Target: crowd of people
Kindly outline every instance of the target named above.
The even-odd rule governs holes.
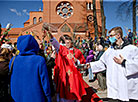
[[[102,101],[91,87],[83,80],[83,76],[89,75],[89,82],[93,82],[98,79],[99,90],[107,90],[107,97],[109,98],[109,102],[138,102],[138,88],[137,90],[138,82],[138,62],[137,64],[138,56],[138,37],[132,33],[130,29],[128,30],[128,34],[125,38],[123,35],[122,28],[120,27],[116,27],[112,28],[109,32],[109,36],[106,37],[100,36],[94,39],[90,37],[84,39],[80,37],[74,39],[72,36],[66,35],[61,36],[59,40],[54,38],[47,24],[43,23],[43,36],[42,40],[39,45],[35,36],[29,35],[23,35],[18,38],[17,42],[13,44],[8,41],[1,42],[0,53],[0,102],[56,102],[102,102]],[[50,40],[45,39],[46,35]]]

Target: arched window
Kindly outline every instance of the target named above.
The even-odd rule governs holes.
[[[91,9],[91,5],[92,3],[90,1],[89,6],[90,10]]]
[[[86,9],[89,10],[93,10],[93,4],[90,2],[86,2]]]
[[[62,32],[70,32],[70,29],[67,24],[64,24],[61,29]]]
[[[87,1],[86,5],[88,11],[89,9],[89,3]]]
[[[36,24],[36,17],[34,17],[33,20],[33,24]]]
[[[43,21],[42,20],[42,17],[39,17],[39,22]]]

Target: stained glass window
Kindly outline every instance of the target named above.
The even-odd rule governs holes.
[[[73,5],[72,7],[71,3],[64,1],[65,2],[61,2],[57,5],[56,10],[57,14],[61,17],[65,19],[71,17],[69,16],[73,15]]]

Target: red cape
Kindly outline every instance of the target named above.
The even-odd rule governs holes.
[[[56,66],[54,68],[54,79],[56,86],[56,90],[58,94],[59,92],[60,98],[63,98],[73,100],[78,100],[84,102],[102,102],[96,94],[92,89],[93,88],[89,88],[88,84],[84,81],[80,73],[74,65],[74,59],[68,59],[67,55],[69,54],[69,51],[67,48],[61,45],[60,44],[60,48],[55,60]],[[80,62],[82,64],[86,62],[84,57],[80,50],[75,48],[74,47],[75,56]],[[73,50],[70,50],[70,54],[71,52],[73,55]],[[90,100],[92,101],[87,101]],[[89,97],[88,95],[89,93]]]

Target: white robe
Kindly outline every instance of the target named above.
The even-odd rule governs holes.
[[[132,45],[127,45],[129,46],[126,46],[122,49],[118,49],[116,50],[112,48],[108,48],[101,57],[99,61],[93,62],[90,63],[92,70],[93,73],[99,72],[105,70],[106,68],[107,85],[107,96],[108,98],[117,99],[124,101],[129,101],[129,99],[138,99],[138,48]],[[119,58],[119,55],[122,55],[126,60],[126,68],[123,67],[119,64],[115,63],[113,59],[115,56]],[[136,76],[135,78],[131,78],[132,76]],[[129,75],[129,79],[128,77]]]

